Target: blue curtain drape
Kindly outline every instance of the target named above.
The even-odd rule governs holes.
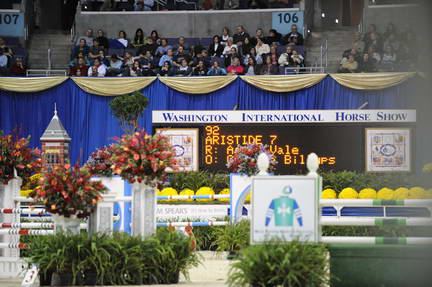
[[[415,80],[409,80],[398,86],[376,91],[359,91],[343,87],[331,78],[327,77],[321,82],[313,87],[290,93],[280,93],[264,91],[247,84],[239,78],[229,85],[215,92],[201,95],[186,94],[172,89],[157,80],[141,91],[148,97],[150,103],[139,123],[148,131],[152,130],[151,111],[156,110],[232,110],[236,104],[239,109],[246,110],[340,109],[356,109],[364,103],[369,102],[368,108],[411,108],[410,96],[414,94]],[[52,117],[55,103],[61,120],[72,139],[71,150],[71,158],[73,162],[78,159],[82,164],[96,148],[112,143],[115,136],[121,136],[122,131],[117,121],[111,114],[109,103],[113,97],[99,96],[87,93],[80,89],[72,80],[69,79],[62,84],[45,91],[34,93],[19,93],[0,90],[0,129],[7,133],[17,130],[21,136],[32,135],[31,144],[35,147],[40,146],[39,139]]]

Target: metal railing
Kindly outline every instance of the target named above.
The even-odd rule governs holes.
[[[326,39],[321,43],[320,50],[320,66],[326,68],[327,68],[328,64],[328,40]]]
[[[51,59],[51,42],[52,41],[48,40],[47,58],[48,64],[47,69],[50,70],[51,70],[52,66]]]
[[[285,67],[284,69],[284,73],[285,75],[298,74],[309,74],[324,73],[325,71],[325,67],[316,65],[315,66],[305,67]]]
[[[66,76],[67,74],[67,70],[57,69],[31,69],[27,70],[26,76],[31,77],[41,77],[60,76]]]

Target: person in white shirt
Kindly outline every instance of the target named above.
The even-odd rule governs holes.
[[[264,43],[262,38],[257,38],[257,44],[255,48],[257,55],[261,56],[270,52],[270,48],[269,45]]]
[[[118,35],[119,36],[117,40],[122,44],[125,48],[128,47],[128,43],[127,36],[125,32],[126,31],[120,31]]]
[[[238,50],[238,48],[236,44],[233,44],[233,38],[231,37],[229,37],[225,46],[223,53],[222,53],[224,56],[229,54],[231,50],[231,48],[235,47],[234,48],[237,50]]]
[[[89,68],[88,71],[88,76],[91,77],[104,77],[106,73],[106,66],[103,64],[101,62],[99,58],[96,58],[94,62],[94,65]]]

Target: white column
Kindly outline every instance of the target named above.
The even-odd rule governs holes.
[[[156,232],[156,190],[152,187],[143,183],[135,182],[132,186],[132,235],[136,236],[139,235],[144,237],[148,237]]]
[[[102,200],[98,201],[97,207],[94,213],[90,216],[89,220],[89,224],[88,228],[90,233],[99,233],[112,234],[113,230],[113,223],[114,219],[113,218],[114,206],[115,194],[110,193],[102,195]]]

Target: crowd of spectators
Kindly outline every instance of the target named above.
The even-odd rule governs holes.
[[[414,70],[417,63],[418,50],[416,36],[410,28],[403,32],[399,32],[393,23],[389,23],[383,33],[380,33],[374,24],[369,25],[368,30],[363,36],[358,32],[354,35],[351,48],[344,51],[340,65],[339,72],[344,73],[369,72],[385,72],[408,71]]]
[[[69,64],[71,76],[206,76],[225,75],[229,74],[238,75],[276,75],[285,73],[285,66],[300,70],[304,65],[304,56],[297,49],[303,49],[304,36],[297,30],[297,25],[292,25],[291,32],[284,36],[271,28],[266,36],[263,29],[257,29],[254,36],[249,35],[243,26],[238,26],[233,34],[225,27],[220,35],[214,35],[209,45],[190,45],[185,37],[180,37],[170,43],[168,39],[159,36],[157,31],[152,31],[147,38],[141,28],[137,29],[133,37],[129,39],[125,31],[119,31],[117,39],[107,39],[101,29],[93,36],[93,29],[88,29],[83,37],[78,37],[76,44],[72,50],[71,60]]]
[[[7,46],[5,40],[2,38],[0,38],[0,76],[26,76],[26,71],[27,69],[25,65],[22,57],[15,57],[13,49]]]

